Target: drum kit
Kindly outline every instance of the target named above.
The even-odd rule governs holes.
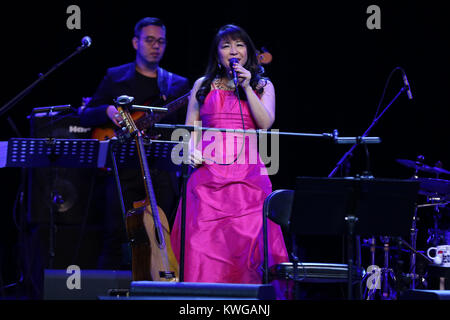
[[[417,204],[412,221],[410,232],[410,241],[394,241],[388,237],[380,237],[384,254],[384,262],[381,268],[377,267],[375,263],[375,237],[363,240],[363,246],[370,247],[371,265],[363,280],[365,286],[364,299],[371,300],[379,299],[387,300],[397,299],[397,290],[393,287],[400,288],[395,282],[399,281],[389,264],[389,252],[393,250],[406,251],[409,255],[410,268],[407,273],[399,273],[409,289],[430,289],[427,277],[429,268],[435,268],[450,269],[445,267],[449,264],[436,264],[437,259],[429,254],[431,248],[439,247],[450,247],[450,226],[447,215],[450,210],[447,206],[450,202],[450,181],[440,178],[444,175],[450,176],[450,171],[444,169],[441,162],[436,163],[434,167],[424,164],[424,156],[418,156],[416,161],[397,158],[396,162],[403,166],[414,170],[414,175],[410,178],[419,182],[419,195],[423,196],[423,203]],[[432,226],[428,225],[428,238],[420,244],[430,248],[422,251],[417,248],[417,237],[418,233],[417,222],[421,220],[428,220]],[[419,271],[425,274],[416,274],[416,268],[418,264],[418,256],[420,256],[426,267]],[[418,211],[422,209],[431,212],[426,214],[423,219],[419,219]],[[445,278],[440,277],[440,289],[450,289],[445,287]],[[418,176],[423,173],[433,175],[433,178],[423,178]],[[400,249],[407,248],[407,250]]]
[[[423,205],[420,207],[427,206],[438,206],[447,204],[450,200],[450,180],[439,179],[440,175],[450,175],[450,171],[443,169],[440,161],[433,167],[423,164],[423,156],[419,156],[417,161],[398,159],[396,161],[404,166],[415,170],[413,177],[410,179],[414,179],[420,182],[419,194],[426,196],[428,201],[432,200],[433,204]],[[419,178],[419,172],[434,174],[437,178]]]

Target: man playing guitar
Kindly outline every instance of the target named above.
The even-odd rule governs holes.
[[[144,18],[137,23],[132,41],[133,46],[136,51],[136,61],[109,69],[89,102],[80,114],[81,125],[87,127],[95,127],[93,138],[102,140],[112,138],[114,125],[119,126],[121,118],[113,102],[117,97],[125,94],[134,97],[135,104],[142,105],[163,106],[169,102],[189,92],[190,88],[188,79],[167,71],[159,66],[166,47],[166,29],[162,21],[156,18]],[[105,192],[103,210],[105,214],[104,249],[100,259],[98,267],[104,269],[116,269],[121,268],[122,260],[121,249],[125,239],[123,220],[120,203],[118,199],[113,174],[103,172],[98,185],[99,192]],[[151,175],[158,204],[166,214],[170,224],[173,222],[174,215],[178,201],[179,191],[178,181],[175,174],[151,168]],[[132,169],[123,169],[119,171],[125,210],[133,208],[133,202],[145,199],[145,192],[140,171],[137,167]],[[177,112],[169,113],[164,118],[164,123],[184,123],[185,115],[185,110],[179,108]],[[136,113],[133,117],[139,118],[142,114]]]

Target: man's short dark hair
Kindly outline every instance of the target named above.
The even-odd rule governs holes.
[[[139,38],[141,31],[144,27],[151,25],[159,26],[160,27],[165,31],[166,31],[166,28],[164,24],[161,19],[153,17],[146,17],[137,22],[134,29],[134,35]]]

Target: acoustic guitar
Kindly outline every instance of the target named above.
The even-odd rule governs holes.
[[[171,246],[170,239],[170,228],[164,212],[157,204],[144,147],[144,136],[141,130],[137,126],[130,113],[128,108],[131,104],[134,98],[127,96],[121,96],[116,99],[116,106],[123,120],[124,127],[129,134],[134,137],[142,175],[146,193],[146,199],[140,202],[134,203],[134,208],[127,213],[126,222],[126,228],[128,237],[131,244],[132,256],[132,277],[134,281],[146,280],[157,281],[178,281],[179,273],[179,266]]]

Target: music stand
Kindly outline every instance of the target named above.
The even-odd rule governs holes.
[[[352,287],[353,261],[353,235],[383,235],[400,236],[410,232],[408,226],[415,209],[415,201],[418,194],[419,186],[418,181],[408,180],[381,179],[344,178],[297,177],[290,228],[295,235],[347,235],[348,287],[348,300],[353,299]]]
[[[7,150],[6,167],[39,168],[51,167],[74,168],[93,168],[97,167],[97,159],[99,151],[99,141],[94,139],[75,139],[31,138],[13,138],[8,141]]]

